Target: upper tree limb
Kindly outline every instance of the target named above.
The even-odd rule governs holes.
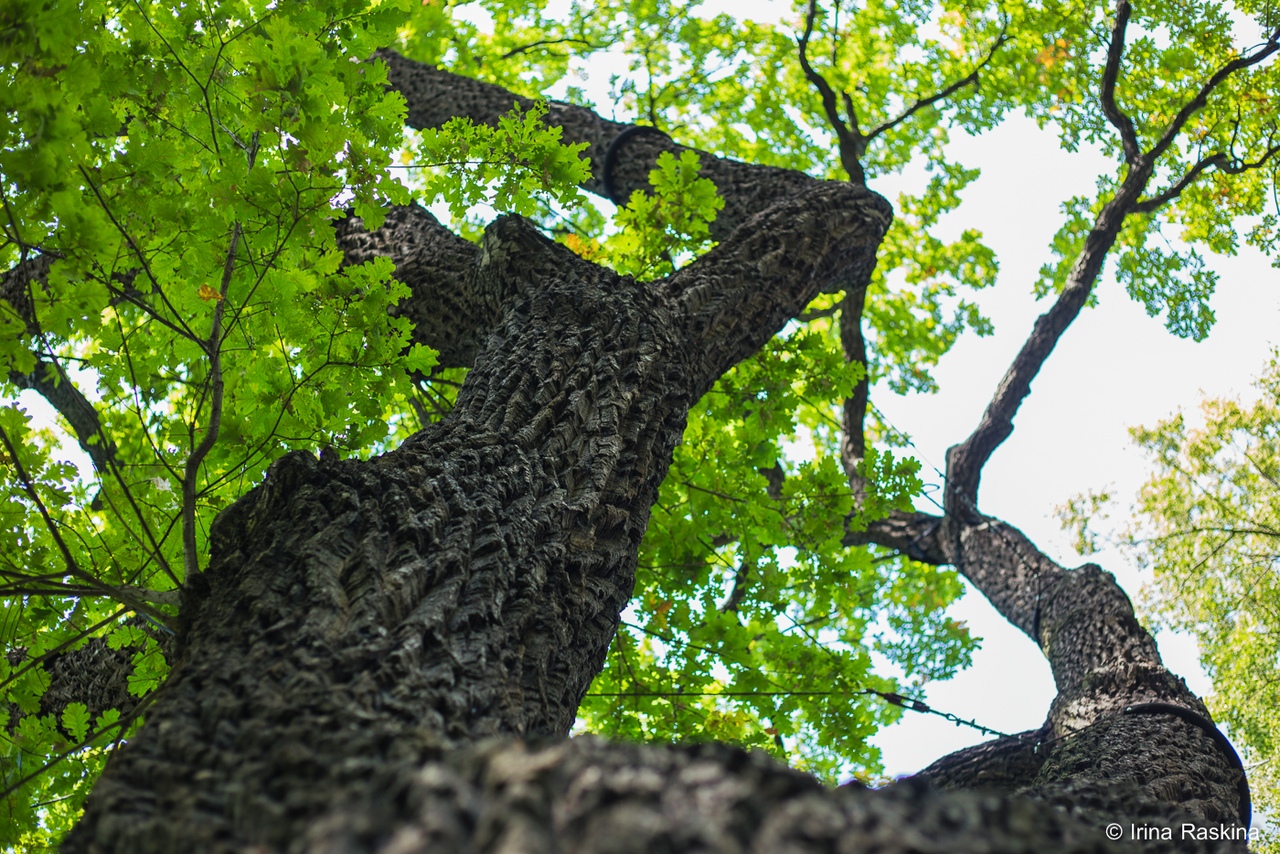
[[[650,190],[648,177],[660,152],[677,155],[689,149],[660,134],[640,133],[629,135],[608,158],[609,149],[621,133],[635,126],[607,120],[588,108],[550,100],[545,123],[562,128],[564,143],[587,143],[586,155],[591,163],[591,179],[582,186],[596,195],[611,197],[622,205],[634,190]],[[392,51],[383,50],[377,56],[389,64],[390,84],[408,101],[408,125],[415,128],[437,128],[452,118],[463,117],[478,123],[494,124],[516,104],[527,110],[534,102],[497,85],[475,80],[405,58]],[[724,159],[700,151],[701,176],[714,182],[725,204],[710,227],[713,239],[723,240],[747,218],[777,202],[823,183],[797,171]],[[605,175],[606,160],[611,168]]]

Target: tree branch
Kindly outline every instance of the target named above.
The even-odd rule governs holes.
[[[66,420],[80,447],[90,459],[96,471],[104,475],[116,456],[116,447],[103,431],[97,410],[71,380],[58,363],[37,356],[36,367],[26,375],[11,370],[9,380],[19,387],[37,392]]]
[[[578,44],[596,50],[605,46],[595,44],[585,39],[573,37],[563,37],[551,39],[541,39],[528,44],[518,46],[503,54],[500,59],[505,60],[540,47],[547,47],[562,44]]]
[[[497,315],[497,295],[484,293],[484,284],[476,277],[481,249],[453,233],[424,208],[414,205],[390,209],[382,226],[374,232],[365,231],[361,220],[351,214],[335,223],[337,242],[348,264],[359,264],[380,256],[391,259],[396,266],[395,277],[410,288],[411,293],[392,310],[412,321],[414,340],[438,351],[442,367],[463,367],[472,365]]]
[[[628,198],[634,190],[650,191],[649,175],[659,154],[667,151],[677,156],[688,149],[698,152],[701,165],[700,175],[715,184],[726,205],[710,225],[711,238],[723,241],[748,218],[776,202],[807,191],[823,182],[794,170],[733,161],[683,146],[658,133],[632,133],[620,140],[618,135],[636,126],[607,120],[585,107],[549,100],[545,124],[562,128],[565,143],[586,143],[593,175],[582,187],[604,197]],[[478,81],[407,59],[394,52],[384,49],[375,55],[389,65],[390,85],[404,96],[408,105],[407,125],[416,128],[438,128],[452,118],[462,117],[477,123],[493,125],[516,104],[527,111],[535,102],[499,86]],[[613,157],[605,156],[613,145]]]
[[[1162,664],[1154,640],[1135,618],[1131,602],[1112,576],[1093,564],[1066,570],[1042,554],[1020,531],[996,519],[935,517],[920,513],[897,513],[845,538],[847,543],[873,543],[897,549],[919,561],[954,565],[981,591],[1001,615],[1037,642],[1049,662],[1059,692],[1034,743],[1040,745],[1031,756],[1011,742],[996,742],[946,757],[923,772],[926,778],[943,785],[995,784],[1026,785],[1030,773],[1042,789],[1055,781],[1068,787],[1072,779],[1091,774],[1080,763],[1086,760],[1101,779],[1140,781],[1144,792],[1179,792],[1187,783],[1153,779],[1151,762],[1110,740],[1129,706],[1152,702],[1169,703],[1203,716],[1207,714],[1202,702]],[[1214,803],[1209,812],[1225,821],[1235,821],[1247,795],[1238,764],[1215,745],[1210,735],[1183,731],[1183,737],[1195,739],[1207,760],[1217,763]]]
[[[10,461],[27,496],[35,506],[63,560],[68,575],[78,579],[98,591],[98,595],[118,601],[137,613],[142,614],[162,625],[166,625],[170,617],[139,599],[131,586],[114,586],[106,583],[79,566],[62,536],[58,525],[40,497],[33,480],[28,473],[19,456],[17,448],[4,429],[0,427],[0,441],[7,453]]]
[[[844,403],[842,409],[842,420],[841,461],[857,502],[862,491],[860,487],[863,481],[860,468],[866,452],[865,429],[865,419],[868,408],[870,377],[867,367],[867,353],[862,323],[867,287],[850,286],[841,305],[840,336],[846,362],[856,362],[864,366],[864,375],[857,383],[851,396]]]
[[[1050,751],[1039,749],[1048,736],[1047,728],[1037,729],[967,747],[942,757],[913,776],[937,788],[945,790],[981,790],[1011,793],[1032,785]]]
[[[425,766],[381,775],[358,802],[335,803],[299,842],[308,851],[377,850],[412,852],[488,850],[517,839],[520,850],[593,852],[618,851],[620,838],[634,851],[850,852],[875,851],[887,854],[973,854],[996,851],[1051,851],[1060,854],[1115,854],[1145,850],[1141,844],[1106,840],[1096,816],[1076,817],[1102,798],[1076,795],[1081,809],[1059,808],[1033,796],[995,798],[972,792],[943,792],[911,779],[877,791],[850,785],[833,790],[764,756],[717,744],[683,747],[614,744],[587,736],[543,747],[498,741],[426,762]],[[1156,800],[1135,791],[1128,800],[1146,806],[1142,820],[1180,834],[1179,818],[1149,810]],[[1210,842],[1189,840],[1177,849],[1202,854],[1219,850]],[[1117,809],[1111,819],[1128,823],[1134,819]],[[376,838],[393,840],[383,849]]]
[[[817,11],[816,0],[809,0],[805,21],[805,28],[797,43],[799,61],[806,78],[819,92],[824,111],[830,126],[837,137],[841,163],[852,182],[865,186],[866,178],[860,160],[865,150],[867,138],[856,129],[857,119],[850,100],[846,95],[846,104],[850,123],[846,124],[839,116],[835,93],[824,77],[813,68],[808,59],[808,46],[814,27]]]
[[[56,360],[36,352],[36,366],[29,373],[9,372],[9,380],[20,388],[36,391],[65,419],[82,450],[89,456],[96,470],[104,475],[115,456],[115,446],[102,430],[100,418],[95,408],[75,385]],[[29,334],[35,336],[41,333],[34,314],[33,293],[35,285],[44,283],[53,257],[43,254],[23,261],[0,276],[0,299],[7,300],[16,315],[25,324]]]
[[[976,512],[977,494],[981,469],[991,454],[1013,431],[1012,420],[1039,370],[1061,336],[1083,307],[1126,216],[1142,204],[1149,209],[1154,208],[1154,199],[1139,201],[1154,171],[1154,166],[1190,116],[1205,105],[1209,96],[1220,83],[1235,72],[1256,64],[1279,49],[1280,29],[1276,30],[1262,49],[1224,65],[1179,112],[1154,148],[1146,155],[1130,160],[1130,169],[1116,193],[1097,216],[1055,305],[1038,319],[1026,342],[1002,379],[976,430],[962,443],[948,450],[947,513],[961,515]],[[1107,61],[1119,61],[1123,45],[1123,25],[1128,21],[1128,3],[1121,0]],[[1217,165],[1211,157],[1191,169],[1180,183],[1183,187],[1211,165]],[[1113,100],[1114,91],[1102,101]]]
[[[1131,211],[1151,175],[1153,160],[1147,159],[1129,172],[1116,194],[1100,211],[1068,276],[1065,287],[1052,307],[1038,318],[1031,333],[1000,382],[979,424],[968,438],[947,451],[947,486],[945,502],[949,514],[963,517],[975,514],[981,470],[996,448],[1012,433],[1014,417],[1030,390],[1031,383],[1065,331],[1082,309],[1100,274],[1107,254],[1115,242],[1126,215]]]
[[[1126,162],[1133,164],[1142,156],[1133,123],[1129,116],[1120,110],[1116,101],[1116,85],[1124,49],[1125,33],[1131,12],[1129,0],[1119,0],[1111,34],[1101,87],[1100,100],[1104,114],[1108,120],[1119,132],[1121,139]]]
[[[1153,161],[1164,153],[1171,145],[1190,117],[1206,105],[1209,97],[1220,84],[1236,72],[1256,65],[1280,49],[1280,28],[1277,28],[1257,51],[1250,55],[1243,55],[1222,66],[1200,89],[1195,96],[1182,107],[1167,127],[1149,154],[1149,159]]]
[[[1147,214],[1152,213],[1179,196],[1181,192],[1197,180],[1202,173],[1211,168],[1226,174],[1239,174],[1252,169],[1261,168],[1274,156],[1280,152],[1280,145],[1272,145],[1256,161],[1233,163],[1225,153],[1219,152],[1201,159],[1195,164],[1174,184],[1153,196],[1139,200],[1132,208],[1135,213]]]
[[[853,546],[874,544],[893,549],[914,560],[931,565],[943,565],[953,563],[954,559],[951,543],[944,535],[942,517],[916,511],[895,511],[886,518],[870,522],[864,531],[847,531],[841,542],[846,546]],[[861,487],[857,484],[850,484],[856,491]]]
[[[663,281],[660,286],[679,305],[679,321],[697,357],[692,390],[696,400],[726,371],[761,347],[820,292],[848,281],[868,281],[874,260],[874,252],[892,220],[892,208],[883,198],[853,183],[828,182],[807,193],[773,205],[749,221],[730,238]]]
[[[900,115],[877,126],[866,134],[865,139],[868,141],[889,130],[906,120],[919,111],[947,98],[965,86],[976,85],[980,73],[992,60],[998,51],[1009,39],[1006,25],[986,55],[969,74],[951,84],[939,92],[917,101]]]
[[[235,268],[235,260],[241,236],[241,224],[237,221],[233,226],[229,249],[227,253],[208,338],[202,345],[210,360],[209,374],[211,389],[209,421],[203,437],[186,461],[182,481],[182,503],[184,562],[186,577],[191,578],[200,571],[197,549],[195,524],[196,480],[203,461],[216,443],[220,432],[224,387],[221,356],[222,342],[222,321],[226,299]]]
[[[40,699],[39,715],[51,715],[60,722],[64,710],[71,702],[85,703],[91,721],[109,709],[117,709],[123,718],[128,718],[142,700],[128,691],[128,677],[134,672],[133,657],[141,647],[111,648],[101,631],[120,621],[127,612],[123,609],[86,628],[67,641],[39,656],[31,657],[24,647],[10,649],[9,660],[12,670],[8,679],[0,683],[0,689],[35,667],[42,667],[49,677],[49,686]],[[123,619],[123,624],[137,628],[155,640],[162,653],[168,658],[172,653],[174,635],[141,615]],[[10,705],[9,729],[15,727],[23,716],[15,705]],[[159,594],[169,604],[176,591]]]

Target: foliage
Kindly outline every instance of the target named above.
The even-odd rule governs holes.
[[[548,128],[540,121],[547,111],[546,102],[538,102],[525,113],[516,104],[511,112],[500,118],[497,127],[477,125],[463,118],[452,119],[439,129],[422,130],[419,146],[420,165],[448,169],[436,172],[423,189],[424,198],[443,200],[457,220],[473,207],[485,203],[496,209],[527,216],[535,213],[539,199],[550,199],[565,205],[577,204],[581,195],[577,186],[590,176],[589,164],[579,156],[587,144],[560,145],[561,128]]]
[[[217,511],[260,480],[267,463],[288,449],[333,446],[347,453],[368,453],[391,436],[410,371],[430,368],[432,354],[407,348],[409,326],[386,311],[404,294],[386,262],[341,269],[330,223],[347,204],[372,223],[405,192],[387,173],[390,152],[402,137],[402,102],[384,91],[385,70],[355,61],[392,38],[399,7],[338,0],[300,5],[229,2],[206,6],[126,3],[72,4],[54,1],[6,6],[0,134],[5,267],[42,255],[54,259],[46,285],[30,288],[36,323],[26,323],[6,304],[12,334],[0,338],[0,376],[44,370],[34,360],[76,366],[60,379],[89,389],[103,428],[90,442],[110,450],[108,468],[89,479],[65,462],[55,434],[34,425],[8,386],[0,419],[6,457],[2,480],[3,642],[11,654],[0,663],[9,738],[2,741],[0,844],[43,851],[71,822],[105,748],[131,721],[88,723],[72,705],[56,716],[43,707],[44,657],[113,629],[111,645],[134,651],[130,693],[147,694],[168,672],[156,640],[174,614],[172,591],[205,561],[208,524]],[[120,628],[126,610],[144,615],[151,632]],[[46,759],[71,753],[52,773],[30,776]]]
[[[607,669],[596,680],[580,711],[580,725],[614,737],[728,741],[775,751],[797,766],[831,779],[850,773],[875,774],[879,753],[866,738],[902,713],[875,693],[902,690],[902,684],[876,671],[872,651],[898,666],[912,689],[966,665],[972,643],[965,628],[940,613],[961,592],[955,575],[898,559],[875,561],[867,551],[842,547],[846,519],[855,509],[839,460],[830,402],[847,396],[864,371],[829,349],[824,331],[798,329],[779,338],[723,378],[694,410],[653,514],[642,552],[636,593],[611,650]],[[919,487],[914,460],[895,463],[887,452],[872,456],[879,493],[867,507],[882,512],[907,505]],[[785,442],[805,433],[814,439],[813,459],[796,461]]]
[[[1129,542],[1144,565],[1154,571],[1154,583],[1147,588],[1146,606],[1161,624],[1193,633],[1199,643],[1202,664],[1213,680],[1214,692],[1206,699],[1216,719],[1225,723],[1250,767],[1250,783],[1256,807],[1273,815],[1280,809],[1280,781],[1274,759],[1280,751],[1280,663],[1275,652],[1280,644],[1280,361],[1273,359],[1257,385],[1262,397],[1250,406],[1233,400],[1207,400],[1202,404],[1203,426],[1193,427],[1183,415],[1133,432],[1135,440],[1152,458],[1156,470],[1142,489],[1137,505],[1138,523],[1130,532]]]
[[[606,8],[629,24],[612,43],[611,53],[624,56],[630,72],[614,77],[612,94],[619,104],[647,122],[675,133],[681,141],[744,160],[804,170],[824,177],[845,178],[832,151],[834,139],[816,92],[797,63],[796,19],[767,24],[702,14],[697,3],[674,0],[628,0]],[[997,266],[978,229],[967,229],[957,240],[945,241],[936,235],[941,218],[959,205],[959,193],[977,174],[947,160],[944,147],[952,127],[977,132],[995,125],[1008,107],[1008,100],[982,100],[969,85],[953,99],[918,110],[871,141],[863,161],[874,190],[877,179],[924,167],[932,173],[925,191],[898,197],[895,220],[883,245],[865,316],[871,336],[886,344],[871,351],[873,378],[887,377],[896,391],[935,389],[929,369],[966,328],[985,334],[991,328],[972,303],[955,297],[959,289],[980,288],[993,283]],[[875,3],[852,11],[847,5],[823,8],[810,53],[830,60],[822,69],[836,89],[849,91],[862,125],[890,124],[916,101],[971,73],[1000,36],[1000,15],[994,6],[977,3]]]
[[[1136,144],[1143,152],[1155,152],[1153,175],[1145,197],[1164,202],[1148,213],[1127,218],[1115,251],[1115,275],[1152,317],[1163,313],[1166,327],[1176,335],[1202,341],[1214,322],[1209,304],[1218,277],[1205,266],[1201,250],[1234,255],[1239,245],[1241,217],[1248,217],[1244,240],[1277,257],[1276,155],[1279,150],[1274,93],[1280,90],[1280,69],[1273,61],[1227,77],[1199,107],[1188,112],[1176,135],[1167,135],[1182,113],[1217,72],[1244,55],[1240,44],[1255,46],[1257,30],[1241,22],[1241,13],[1254,15],[1265,39],[1276,29],[1266,10],[1242,4],[1149,2],[1134,5],[1115,86],[1115,105],[1130,119]],[[1020,73],[1024,86],[1034,76],[1053,96],[1026,107],[1041,126],[1053,125],[1070,151],[1091,143],[1118,161],[1116,174],[1100,176],[1094,195],[1074,197],[1064,205],[1064,221],[1051,246],[1054,259],[1043,267],[1035,289],[1038,296],[1061,290],[1099,210],[1113,195],[1132,165],[1123,162],[1121,136],[1104,113],[1096,86],[1097,65],[1105,56],[1113,12],[1109,5],[1089,6],[1077,2],[1045,3],[1043,47]]]
[[[901,712],[883,698],[950,675],[966,663],[975,641],[943,611],[961,592],[954,573],[842,544],[846,527],[909,503],[918,486],[914,462],[873,447],[861,463],[868,490],[856,507],[838,456],[840,406],[862,380],[895,392],[934,390],[931,368],[963,332],[991,330],[967,294],[993,282],[998,266],[977,228],[947,229],[976,173],[947,158],[952,133],[982,133],[1018,109],[1057,129],[1068,148],[1095,142],[1119,159],[1119,146],[1093,92],[1105,50],[1108,8],[1079,0],[997,4],[967,0],[811,5],[777,25],[702,14],[695,1],[629,0],[574,5],[556,16],[539,0],[489,0],[468,4],[320,0],[300,5],[234,0],[176,6],[143,2],[19,0],[0,9],[0,190],[3,268],[52,259],[46,283],[0,304],[0,640],[9,654],[0,660],[0,845],[44,851],[68,828],[104,755],[138,720],[45,701],[48,658],[100,638],[133,661],[129,690],[145,699],[167,673],[163,650],[180,584],[206,560],[209,522],[289,449],[375,454],[448,412],[466,370],[440,371],[390,310],[405,293],[385,262],[343,267],[329,224],[349,209],[375,227],[386,205],[418,196],[472,235],[485,207],[534,217],[579,253],[640,279],[664,275],[706,249],[719,201],[692,153],[658,160],[650,186],[617,211],[585,204],[576,187],[588,175],[578,150],[541,122],[546,104],[511,112],[493,128],[457,120],[405,143],[402,99],[385,91],[385,68],[363,60],[382,44],[531,96],[591,100],[575,82],[597,61],[623,68],[607,82],[615,111],[718,154],[841,178],[837,124],[866,136],[858,162],[871,182],[923,176],[920,192],[903,192],[867,296],[868,365],[847,362],[839,340],[840,293],[826,296],[695,406],[644,544],[635,599],[582,713],[582,726],[638,739],[714,738],[767,748],[827,778],[880,770],[867,737]],[[1276,64],[1235,80],[1196,114],[1156,167],[1157,186],[1173,187],[1192,165],[1222,150],[1236,171],[1206,168],[1164,207],[1125,224],[1117,270],[1132,295],[1181,335],[1203,336],[1213,284],[1194,249],[1168,245],[1163,228],[1216,253],[1235,251],[1238,216],[1254,217],[1245,240],[1274,250],[1280,213],[1264,208],[1276,175],[1262,154],[1273,141]],[[1157,2],[1140,8],[1118,94],[1149,145],[1192,89],[1233,52],[1222,8]],[[67,426],[34,422],[14,378],[33,377],[79,387],[100,415],[100,431],[85,441],[108,461],[92,474],[67,462]],[[1037,292],[1060,289],[1096,213],[1125,174],[1122,165],[1069,206]],[[840,96],[830,110],[796,56],[809,8],[811,67]],[[402,184],[389,177],[395,161],[420,167]]]

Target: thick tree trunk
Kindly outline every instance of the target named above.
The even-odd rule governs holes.
[[[964,522],[917,513],[899,514],[847,539],[851,542],[877,542],[895,547],[927,563],[956,565],[1009,621],[1035,640],[1048,658],[1059,692],[1041,729],[965,750],[942,759],[922,772],[921,777],[946,788],[989,788],[1033,794],[1105,822],[1133,810],[1145,814],[1139,803],[1165,803],[1211,825],[1249,824],[1248,792],[1239,758],[1209,722],[1207,710],[1181,679],[1164,668],[1152,638],[1136,619],[1130,601],[1110,574],[1091,564],[1066,570],[1048,559],[1016,529],[996,519],[978,518]]]
[[[757,350],[821,290],[864,277],[891,215],[887,203],[864,189],[703,157],[727,202],[720,247],[666,280],[637,284],[577,258],[516,218],[496,222],[479,250],[459,241],[418,208],[400,209],[372,236],[350,221],[338,230],[349,259],[388,254],[414,294],[404,309],[450,364],[473,364],[453,413],[394,452],[366,462],[290,454],[214,524],[210,568],[184,588],[179,646],[140,732],[112,756],[64,850],[72,852],[361,851],[1121,851],[1099,829],[1110,820],[1176,827],[1179,820],[1233,821],[1239,771],[1206,732],[1170,714],[1119,714],[1135,698],[1201,706],[1163,667],[1119,589],[1097,569],[1060,570],[999,522],[906,516],[889,519],[868,536],[934,562],[955,563],[1049,653],[1062,693],[1043,731],[943,760],[925,775],[946,786],[986,783],[1020,797],[943,792],[916,782],[881,791],[829,790],[760,756],[720,747],[662,749],[564,739],[632,591],[638,546],[690,405],[729,367]],[[416,124],[437,124],[459,112],[487,121],[509,108],[511,94],[388,57]],[[642,181],[664,139],[634,134],[604,169],[603,154],[620,129],[577,108],[556,106],[551,117],[593,146],[594,182],[624,191]],[[1153,850],[1238,850],[1238,845],[1183,841],[1176,833]]]
[[[728,368],[760,347],[827,284],[874,248],[889,223],[890,210],[880,197],[845,184],[816,184],[749,220],[714,251],[666,281],[637,284],[580,259],[513,217],[491,225],[472,266],[449,276],[430,264],[431,282],[416,281],[412,261],[463,250],[452,238],[427,228],[425,211],[396,217],[388,229],[420,225],[401,274],[423,295],[429,285],[479,352],[452,414],[389,455],[364,463],[294,454],[273,465],[265,482],[217,519],[209,569],[184,590],[182,645],[140,733],[112,759],[67,850],[115,851],[240,850],[250,843],[285,849],[326,816],[344,815],[358,828],[372,820],[350,812],[372,781],[410,780],[423,763],[488,737],[564,737],[603,658],[632,589],[638,546],[690,405]],[[376,235],[347,243],[353,257],[388,245]]]

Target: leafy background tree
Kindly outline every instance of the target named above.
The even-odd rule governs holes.
[[[901,713],[893,699],[966,664],[974,640],[943,611],[961,590],[954,575],[886,550],[845,546],[845,517],[905,508],[920,484],[900,434],[870,411],[868,444],[858,452],[863,494],[849,493],[841,420],[858,394],[932,390],[931,368],[962,332],[990,327],[964,293],[994,280],[996,260],[973,228],[949,242],[935,235],[975,173],[946,159],[947,132],[981,133],[1018,109],[1058,128],[1067,147],[1099,141],[1120,163],[1116,175],[1071,203],[1036,292],[1061,291],[1093,217],[1131,169],[1126,148],[1158,146],[1182,104],[1233,55],[1221,9],[1139,8],[1122,73],[1110,77],[1132,126],[1116,136],[1090,88],[1107,64],[1109,9],[1074,4],[997,8],[966,4],[803,7],[778,27],[699,15],[696,6],[641,2],[551,15],[539,5],[483,3],[493,26],[480,28],[444,5],[333,3],[292,10],[244,3],[175,10],[147,5],[15,6],[5,65],[6,334],[0,355],[9,386],[73,398],[66,411],[94,411],[97,421],[40,431],[15,403],[0,411],[6,460],[4,662],[8,740],[2,768],[16,846],[37,850],[67,829],[104,754],[146,710],[95,716],[73,701],[50,713],[48,665],[99,637],[131,658],[130,693],[144,698],[161,682],[180,583],[200,570],[211,519],[288,449],[377,454],[448,410],[464,374],[410,341],[389,264],[342,266],[329,225],[347,206],[373,227],[385,202],[442,199],[459,229],[476,234],[479,203],[533,217],[578,253],[644,279],[671,271],[710,246],[718,201],[692,157],[659,161],[649,195],[635,194],[615,212],[582,203],[582,165],[533,111],[516,110],[495,129],[461,122],[404,140],[399,100],[385,94],[379,66],[349,62],[382,45],[535,96],[559,84],[569,99],[585,99],[567,76],[606,46],[629,67],[611,83],[616,111],[721,154],[871,183],[913,165],[932,175],[926,192],[902,198],[861,318],[871,345],[860,359],[843,347],[848,306],[833,294],[718,385],[693,412],[640,559],[644,572],[608,663],[582,712],[582,725],[615,736],[652,739],[712,738],[767,748],[824,777],[878,774],[878,757],[866,737]],[[1188,116],[1154,168],[1153,193],[1120,234],[1118,271],[1135,297],[1180,335],[1204,336],[1213,281],[1192,249],[1152,248],[1166,227],[1217,252],[1235,248],[1237,215],[1260,216],[1248,239],[1271,249],[1276,220],[1263,209],[1276,140],[1258,100],[1275,82],[1267,66]],[[93,461],[96,475],[84,480],[58,448],[73,437]],[[402,186],[386,170],[396,162],[411,176]]]
[[[1276,651],[1280,598],[1276,568],[1280,555],[1280,478],[1277,471],[1276,440],[1280,424],[1280,367],[1273,358],[1257,382],[1258,399],[1250,404],[1233,399],[1204,399],[1198,413],[1180,413],[1153,426],[1133,429],[1133,438],[1154,463],[1154,471],[1137,498],[1130,524],[1109,531],[1104,516],[1120,499],[1109,492],[1082,494],[1064,508],[1064,521],[1075,530],[1078,551],[1089,554],[1108,539],[1118,539],[1154,576],[1143,592],[1147,611],[1159,624],[1191,633],[1198,642],[1202,663],[1215,685],[1209,701],[1216,718],[1224,722],[1245,755],[1258,808],[1273,816],[1278,806],[1275,758],[1280,726],[1276,711],[1280,681]],[[1257,850],[1276,851],[1274,839],[1266,838]]]

